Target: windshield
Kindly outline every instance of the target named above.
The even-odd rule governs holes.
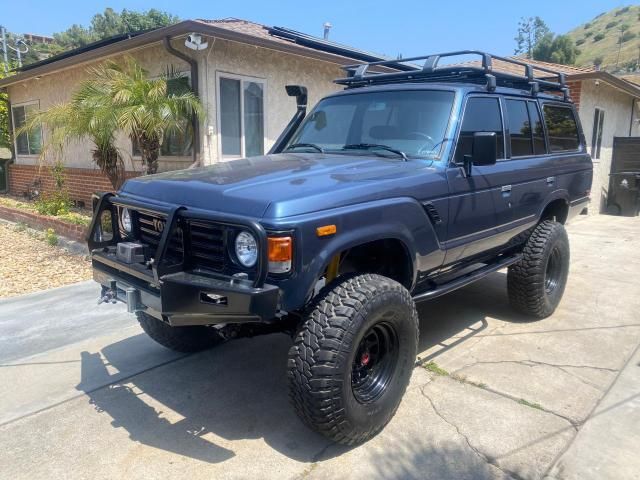
[[[393,155],[389,150],[400,152],[410,158],[438,158],[442,146],[453,104],[454,93],[447,91],[405,90],[401,91],[384,91],[342,95],[321,100],[300,126],[285,148],[291,150],[295,148],[306,149],[314,151],[354,153],[359,146],[361,151],[370,149],[378,154]],[[387,147],[386,151],[378,147]]]

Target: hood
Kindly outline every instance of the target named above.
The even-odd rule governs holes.
[[[286,153],[229,161],[202,168],[175,171],[135,178],[127,181],[121,191],[121,195],[176,205],[257,217],[279,218],[371,200],[394,196],[411,195],[412,188],[424,183],[424,175],[435,174],[430,161],[411,160],[406,163],[394,158],[384,158],[375,156],[303,153]]]

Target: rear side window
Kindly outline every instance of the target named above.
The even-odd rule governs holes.
[[[508,117],[510,135],[511,157],[528,156],[533,155],[533,146],[530,122],[527,107],[527,102],[519,100],[506,100],[506,106]]]
[[[544,105],[543,109],[544,113],[544,119],[548,133],[550,152],[574,151],[578,149],[579,145],[578,129],[572,108],[568,107],[553,105]]]
[[[505,103],[508,115],[510,136],[511,157],[516,157],[536,155],[540,155],[546,153],[544,136],[544,131],[538,108],[535,102],[521,100],[507,99]]]
[[[533,125],[533,132],[534,154],[539,155],[546,153],[544,134],[542,122],[537,104],[534,102],[528,102],[529,113],[532,127]]]
[[[504,144],[503,127],[499,102],[498,98],[480,97],[472,97],[467,102],[462,123],[461,129],[456,148],[455,161],[462,164],[465,155],[470,155],[472,151],[474,133],[479,132],[495,132],[497,143],[497,158],[500,159],[504,158]]]

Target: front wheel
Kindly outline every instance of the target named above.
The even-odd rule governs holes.
[[[380,275],[366,274],[338,279],[323,289],[306,319],[296,335],[289,353],[288,374],[291,401],[300,418],[313,429],[337,442],[350,445],[363,442],[377,434],[392,418],[407,387],[416,358],[418,335],[418,316],[410,293],[399,283]]]
[[[563,225],[554,221],[543,221],[535,228],[525,245],[523,252],[523,258],[508,268],[507,284],[510,303],[515,309],[524,314],[541,319],[547,317],[553,313],[560,302],[564,292],[568,276],[570,255],[568,236]]]

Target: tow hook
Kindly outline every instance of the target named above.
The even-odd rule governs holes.
[[[103,286],[100,299],[98,301],[98,305],[105,303],[110,303],[114,304],[117,303],[117,290],[116,281],[112,280],[109,288]]]

